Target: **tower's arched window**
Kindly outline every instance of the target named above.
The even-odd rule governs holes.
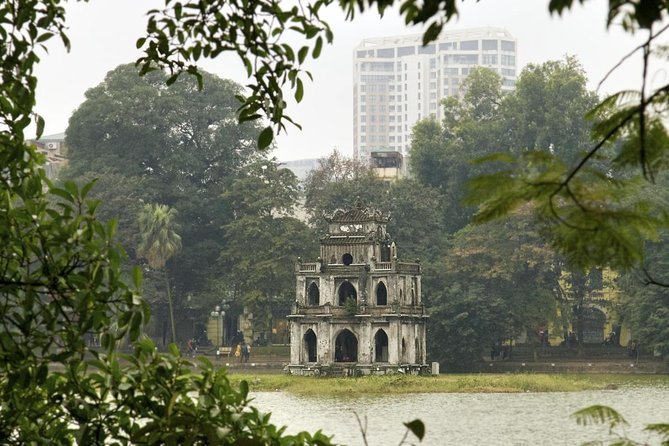
[[[344,329],[337,337],[335,341],[335,362],[357,362],[358,350],[358,341],[355,335],[349,329]]]
[[[318,306],[319,304],[319,299],[320,295],[319,288],[316,282],[312,282],[309,286],[308,291],[308,305],[313,306]]]
[[[342,257],[342,263],[347,266],[352,264],[353,262],[353,256],[349,253],[344,253]]]
[[[338,303],[340,306],[344,306],[349,298],[357,302],[357,292],[354,286],[350,282],[346,281],[340,285],[338,294],[339,300],[338,298]]]
[[[388,362],[388,337],[386,333],[383,329],[379,329],[376,334],[374,338],[374,362]]]
[[[384,306],[387,305],[387,289],[384,283],[380,281],[376,288],[376,304]]]
[[[305,362],[317,362],[317,338],[313,330],[309,329],[305,333],[303,339],[303,346],[304,358]]]

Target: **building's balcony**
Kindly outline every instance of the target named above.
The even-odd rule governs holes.
[[[408,262],[403,262],[396,260],[385,262],[381,262],[373,260],[368,263],[364,263],[347,265],[337,263],[333,264],[325,264],[321,262],[311,263],[307,263],[297,262],[296,267],[296,272],[301,273],[318,273],[322,270],[327,273],[352,275],[361,273],[363,269],[369,272],[380,271],[395,273],[400,273],[416,275],[420,273],[420,263]]]
[[[404,305],[392,304],[387,306],[359,305],[355,312],[351,312],[351,309],[343,306],[333,306],[328,304],[319,306],[304,306],[294,307],[291,313],[288,317],[332,317],[336,318],[355,317],[373,317],[390,316],[394,317],[409,316],[426,316],[425,307],[422,305]]]

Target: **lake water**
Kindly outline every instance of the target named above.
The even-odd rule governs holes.
[[[271,412],[273,424],[288,426],[287,432],[295,433],[304,430],[313,432],[319,429],[329,435],[334,435],[335,442],[352,446],[364,445],[355,414],[364,422],[367,418],[367,438],[369,446],[398,445],[406,430],[402,423],[419,418],[425,423],[427,432],[421,445],[556,445],[579,445],[585,441],[606,439],[608,428],[600,426],[579,426],[570,415],[577,410],[595,404],[607,405],[617,410],[631,424],[627,431],[636,440],[648,441],[649,437],[642,431],[643,425],[658,422],[669,423],[669,388],[653,387],[567,393],[479,394],[420,394],[381,396],[367,396],[360,398],[301,397],[279,392],[256,392],[254,405],[264,412]],[[417,439],[410,434],[406,444],[419,444]],[[660,444],[656,437],[650,437],[652,444]]]

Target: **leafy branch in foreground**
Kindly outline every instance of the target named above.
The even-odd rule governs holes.
[[[615,446],[648,446],[650,442],[639,442],[630,438],[625,429],[629,424],[620,413],[607,406],[599,405],[594,405],[575,412],[572,416],[576,421],[580,425],[586,426],[591,425],[607,425],[609,429],[609,435],[613,437],[611,440],[603,441],[594,441],[583,443],[584,446],[606,445]],[[669,445],[669,423],[647,424],[643,430],[651,435],[659,437],[662,446]]]

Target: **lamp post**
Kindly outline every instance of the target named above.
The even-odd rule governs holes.
[[[223,322],[225,315],[225,311],[221,310],[221,306],[216,306],[214,312],[213,310],[210,314],[211,317],[216,319],[216,341],[215,343],[217,347],[221,347],[224,343],[223,336],[224,333],[223,328]]]

